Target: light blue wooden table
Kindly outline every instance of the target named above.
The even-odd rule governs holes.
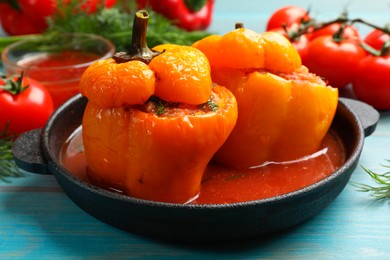
[[[103,259],[143,258],[204,259],[218,258],[233,259],[390,259],[390,201],[376,201],[365,193],[358,192],[350,183],[333,203],[314,218],[283,233],[262,238],[225,244],[213,244],[200,246],[162,242],[122,231],[100,222],[79,209],[62,191],[53,176],[41,176],[27,173],[25,177],[17,179],[11,179],[11,183],[0,183],[0,259],[18,258],[23,259],[54,259],[65,258],[78,259],[82,258]],[[361,17],[379,25],[390,21],[390,6],[387,0],[374,1],[358,0],[338,1],[334,0],[322,1],[271,1],[245,0],[241,1],[217,0],[215,9],[213,25],[209,29],[214,32],[224,33],[230,30],[236,21],[243,22],[246,27],[260,32],[264,31],[266,18],[278,7],[293,3],[306,7],[311,6],[312,14],[320,19],[334,18],[344,7],[348,7],[351,17]],[[365,140],[365,144],[360,160],[360,164],[375,171],[383,172],[384,168],[379,165],[390,159],[390,113],[382,113],[376,132]],[[353,174],[351,181],[362,183],[373,184],[370,178],[359,166]],[[363,34],[367,33],[367,28],[360,28]]]

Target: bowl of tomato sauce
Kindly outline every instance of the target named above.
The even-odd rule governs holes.
[[[115,52],[115,47],[113,43],[107,39],[98,35],[83,33],[63,33],[59,34],[33,36],[7,46],[2,53],[3,68],[6,75],[20,74],[22,70],[25,75],[38,81],[49,91],[53,99],[54,106],[57,108],[67,100],[79,92],[78,84],[81,76],[88,66],[97,60],[106,59],[112,56]]]
[[[337,110],[330,129],[323,142],[322,148],[318,152],[299,160],[265,165],[250,171],[235,171],[211,162],[205,173],[200,194],[197,199],[186,204],[168,203],[140,199],[129,196],[122,191],[99,186],[88,179],[81,135],[81,124],[87,100],[84,96],[76,95],[55,111],[44,128],[25,133],[14,142],[13,151],[15,161],[20,168],[34,173],[54,175],[67,196],[84,211],[105,223],[130,232],[150,237],[167,240],[194,242],[217,241],[257,237],[276,232],[280,232],[316,216],[336,198],[344,188],[358,164],[365,138],[374,132],[380,114],[374,108],[360,101],[343,98],[339,98]]]

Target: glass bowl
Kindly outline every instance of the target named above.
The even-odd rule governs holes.
[[[79,81],[81,76],[89,65],[98,60],[106,59],[112,56],[115,52],[115,45],[108,40],[98,35],[82,33],[65,33],[57,35],[34,36],[14,43],[6,47],[2,54],[3,69],[6,75],[10,76],[15,74],[19,74],[23,71],[25,76],[35,79],[48,89],[52,96],[55,108],[59,106],[71,97],[79,92]]]

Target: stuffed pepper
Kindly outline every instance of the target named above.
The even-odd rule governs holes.
[[[84,146],[88,168],[88,174],[93,182],[107,187],[125,191],[128,195],[149,200],[178,203],[187,203],[199,194],[203,173],[212,156],[223,144],[234,127],[237,117],[237,104],[234,96],[228,89],[212,83],[208,60],[202,52],[190,46],[164,45],[158,46],[151,50],[146,45],[146,27],[148,15],[146,11],[138,11],[134,20],[132,49],[127,53],[118,53],[112,58],[94,63],[84,73],[80,83],[81,93],[89,99],[82,122]]]
[[[246,28],[238,28],[224,35],[211,35],[197,42],[193,46],[205,53],[209,60],[211,67],[211,73],[213,81],[230,89],[236,97],[238,105],[238,115],[237,124],[228,139],[214,157],[217,162],[236,168],[248,168],[260,166],[267,162],[295,160],[313,153],[317,151],[332,122],[336,110],[338,99],[338,90],[329,86],[319,77],[309,72],[307,68],[302,66],[300,56],[288,40],[276,33],[268,32],[260,34]]]

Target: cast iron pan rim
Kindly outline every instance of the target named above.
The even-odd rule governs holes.
[[[225,204],[203,204],[199,205],[193,204],[181,204],[152,201],[140,199],[112,192],[83,181],[74,176],[65,169],[56,158],[57,156],[49,148],[51,127],[62,114],[66,114],[66,111],[73,103],[80,102],[80,99],[86,98],[78,94],[66,102],[55,111],[41,132],[41,148],[48,163],[49,169],[55,176],[58,174],[65,178],[69,181],[83,189],[88,191],[98,196],[103,196],[107,198],[121,201],[144,207],[163,208],[176,208],[187,209],[208,210],[206,209],[222,210],[232,208],[241,208],[257,206],[275,204],[288,201],[290,199],[294,199],[315,192],[320,188],[330,184],[341,175],[346,174],[347,171],[351,169],[357,161],[361,153],[364,141],[363,127],[357,115],[340,100],[339,101],[337,110],[341,109],[345,109],[353,115],[354,121],[359,129],[357,138],[354,142],[355,147],[352,153],[342,166],[329,176],[313,184],[296,191],[269,198],[257,200]]]

